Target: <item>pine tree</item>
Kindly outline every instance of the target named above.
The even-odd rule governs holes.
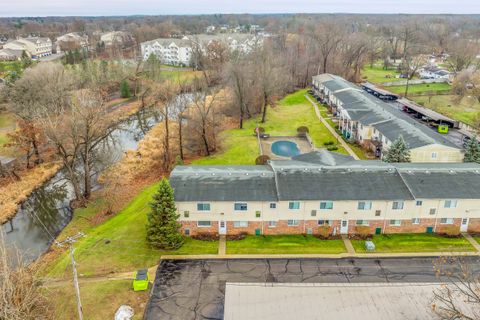
[[[480,145],[476,137],[473,137],[467,144],[465,149],[465,153],[464,162],[473,162],[480,163]]]
[[[406,143],[402,136],[401,136],[395,140],[390,147],[386,153],[383,158],[383,161],[391,163],[406,162],[410,162],[410,152]]]
[[[177,249],[183,245],[183,237],[180,232],[181,225],[177,222],[178,216],[174,200],[173,191],[167,179],[163,178],[161,182],[158,190],[150,204],[151,210],[148,215],[147,230],[147,240],[152,246],[163,249]]]
[[[130,98],[131,96],[130,89],[128,84],[126,80],[123,80],[121,83],[121,87],[120,89],[121,93],[121,97],[124,98]]]

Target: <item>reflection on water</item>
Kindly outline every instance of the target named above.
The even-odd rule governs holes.
[[[72,216],[72,211],[69,206],[70,201],[75,197],[71,186],[65,178],[62,169],[54,177],[41,187],[34,191],[22,205],[13,219],[0,227],[6,234],[6,243],[15,245],[25,256],[28,261],[34,260],[48,249],[54,239],[69,222]],[[150,110],[144,110],[136,114],[121,124],[119,128],[113,132],[111,137],[100,147],[115,161],[120,160],[125,151],[138,148],[138,143],[155,124],[161,120],[158,114]],[[95,188],[99,187],[94,180]]]

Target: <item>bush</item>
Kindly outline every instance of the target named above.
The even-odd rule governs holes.
[[[336,146],[330,146],[326,149],[329,151],[334,151],[338,150],[338,147]]]
[[[300,134],[304,134],[309,133],[309,131],[308,127],[304,126],[301,126],[297,128],[297,133]]]
[[[254,132],[255,136],[257,133],[257,129],[258,129],[258,133],[263,134],[265,132],[265,128],[261,127],[257,127],[259,128],[254,128]]]
[[[355,232],[358,237],[362,239],[366,239],[370,237],[372,233],[371,234],[370,227],[368,226],[356,226],[355,228]]]
[[[219,235],[216,233],[199,233],[190,237],[192,238],[192,239],[204,241],[218,241],[219,239]]]
[[[452,225],[450,226],[445,226],[443,229],[445,235],[449,237],[456,237],[460,236],[460,227],[458,226]]]
[[[328,239],[331,234],[332,228],[329,226],[322,226],[318,228],[319,236],[319,237],[324,239]]]
[[[268,155],[261,155],[256,158],[255,163],[257,165],[263,165],[267,164],[267,161],[271,159],[270,158]]]
[[[329,146],[334,145],[334,141],[326,141],[325,143],[324,141],[324,146]]]

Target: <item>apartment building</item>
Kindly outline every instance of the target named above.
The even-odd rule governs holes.
[[[11,41],[4,44],[3,48],[13,50],[17,52],[19,51],[23,52],[24,50],[32,59],[36,59],[42,57],[47,56],[52,54],[52,42],[49,38],[35,37],[29,37],[27,38],[19,38],[16,40]]]
[[[218,42],[226,44],[230,50],[247,53],[253,48],[263,42],[263,38],[258,36],[246,34],[219,34],[215,35],[207,34],[200,34],[198,35],[189,35],[180,39],[170,38],[161,38],[141,43],[141,52],[143,60],[147,60],[153,53],[163,63],[171,65],[179,65],[190,66],[192,63],[192,53],[196,47],[203,50],[209,45],[214,42]]]
[[[267,165],[247,166],[178,166],[172,171],[170,179],[183,232],[187,235],[203,233],[236,234],[246,232],[252,234],[317,234],[321,226],[330,226],[332,234],[351,234],[356,232],[358,226],[368,226],[372,233],[441,232],[448,226],[457,226],[463,231],[480,232],[480,165],[467,163],[412,163],[390,164],[379,161],[354,160],[346,156],[338,157],[326,151],[301,155],[290,160],[270,161]]]
[[[78,33],[72,32],[74,33],[68,33],[56,38],[56,52],[59,53],[64,51],[68,51],[78,49],[82,49],[87,50],[89,45],[88,35],[82,35]]]
[[[105,46],[106,47],[119,46],[124,48],[135,45],[135,39],[129,32],[121,31],[111,31],[113,32],[109,32],[101,34],[100,38],[100,42],[104,44]]]
[[[464,155],[463,151],[441,135],[425,125],[413,119],[393,105],[384,102],[367,93],[359,87],[338,76],[327,74],[313,76],[313,90],[315,95],[324,103],[328,105],[331,111],[338,121],[339,128],[345,138],[356,142],[375,153],[376,157],[382,157],[394,141],[401,136],[405,139],[410,151],[412,162],[462,162]]]

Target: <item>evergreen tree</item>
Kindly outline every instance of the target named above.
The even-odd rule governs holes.
[[[130,89],[128,84],[126,80],[123,80],[121,83],[121,87],[120,89],[121,93],[121,97],[124,98],[130,98],[131,96]]]
[[[473,162],[480,163],[480,145],[476,137],[473,137],[467,144],[465,149],[465,153],[464,162]]]
[[[161,182],[158,190],[150,204],[151,210],[148,216],[147,227],[147,241],[153,246],[162,249],[176,249],[182,246],[184,240],[180,232],[181,225],[177,222],[178,216],[174,200],[173,191],[167,179],[163,178]]]
[[[21,60],[23,69],[25,69],[32,65],[32,61],[31,59],[28,55],[25,50],[23,52],[22,50]]]
[[[410,162],[410,152],[406,143],[402,136],[401,136],[395,140],[390,147],[386,153],[383,158],[383,161],[391,163],[406,162]]]

